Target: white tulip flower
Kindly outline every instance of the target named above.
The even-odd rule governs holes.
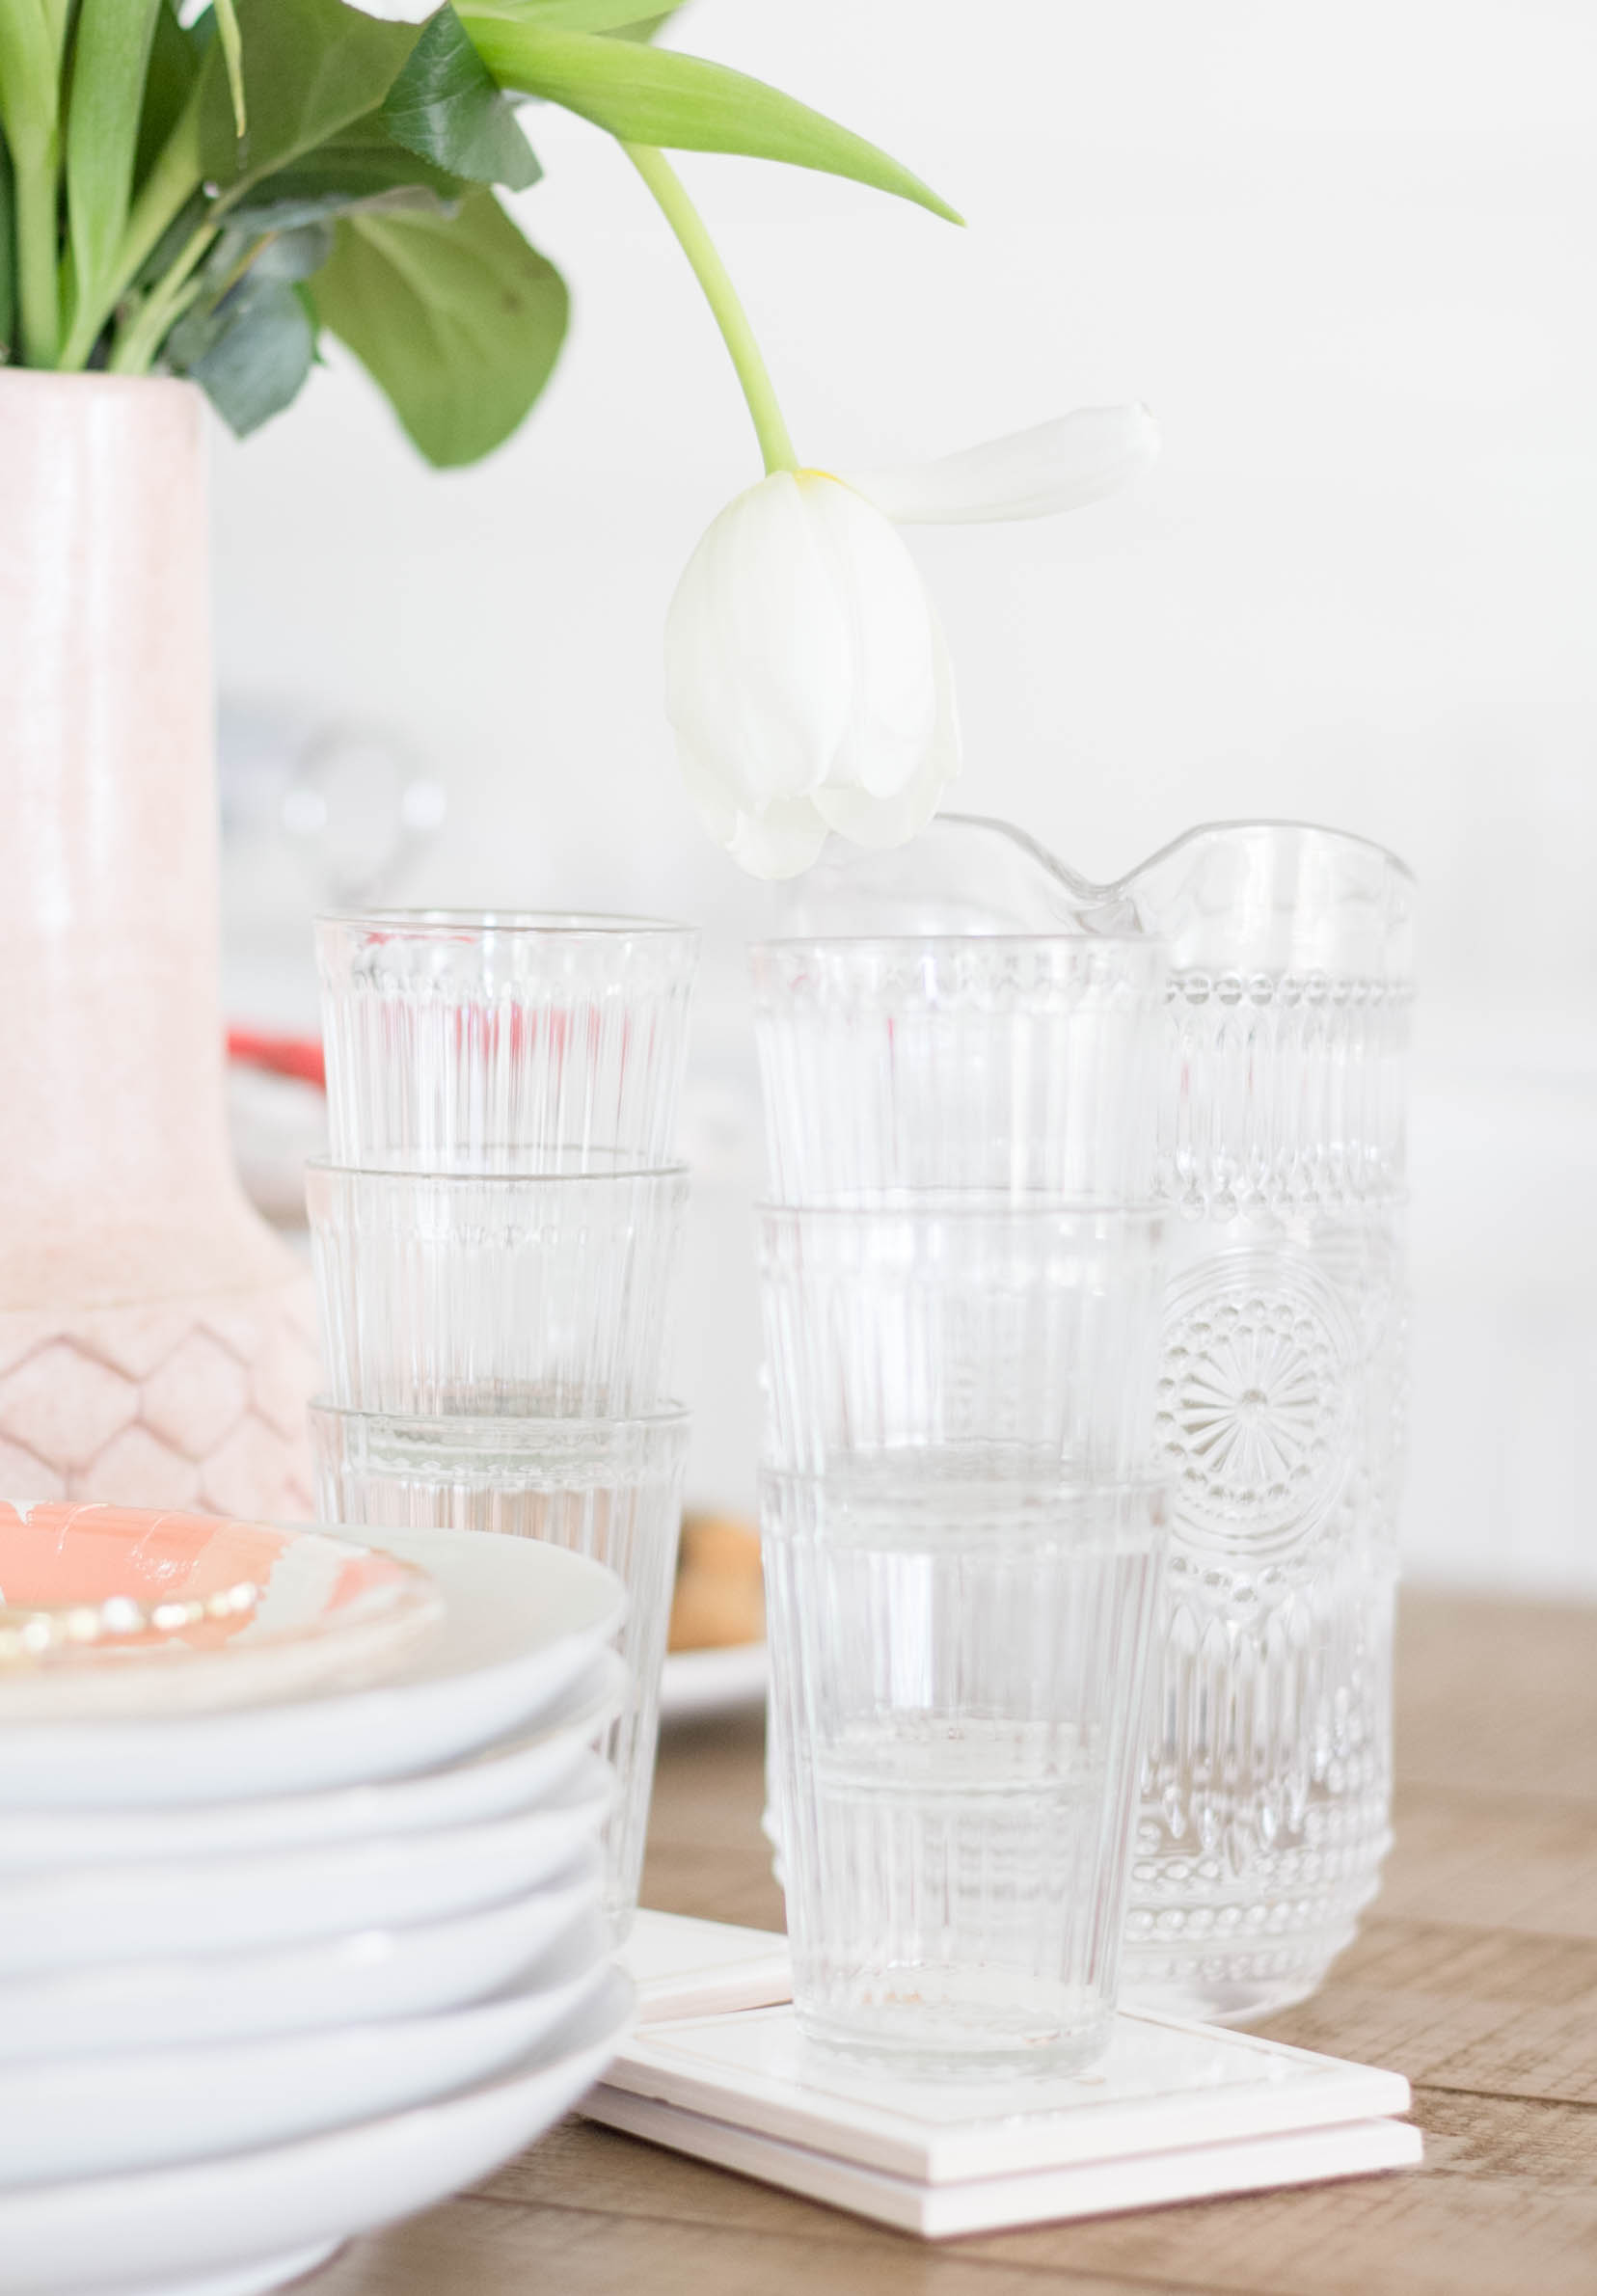
[[[930,817],[960,758],[951,672],[934,611],[913,560],[889,522],[853,489],[825,473],[777,471],[734,500],[717,517],[695,551],[672,601],[666,623],[666,703],[685,781],[713,836],[752,875],[789,877],[810,866],[832,828],[869,845],[902,843]]]
[[[937,616],[920,575],[891,521],[950,523],[1041,516],[1074,507],[1115,491],[1153,458],[1158,433],[1146,408],[1091,409],[920,468],[862,474],[852,484],[821,471],[777,469],[723,508],[695,549],[671,603],[666,625],[666,706],[687,788],[711,833],[750,875],[786,878],[810,867],[831,831],[868,848],[905,844],[932,816],[961,757],[953,677]]]

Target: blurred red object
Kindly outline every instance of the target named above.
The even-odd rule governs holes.
[[[305,1082],[325,1093],[326,1086],[325,1064],[321,1041],[312,1039],[271,1035],[241,1029],[229,1029],[227,1037],[228,1059]]]

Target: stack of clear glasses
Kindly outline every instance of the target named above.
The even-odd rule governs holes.
[[[758,1224],[767,1384],[762,1509],[771,1661],[771,1819],[788,1904],[796,2006],[806,2038],[856,2056],[943,2077],[1079,2069],[1102,2049],[1114,2007],[1123,1898],[1135,1808],[1143,1686],[1165,1531],[1166,1493],[1152,1463],[1153,1392],[1164,1270],[1164,1220],[1151,1206],[1152,1083],[1164,985],[1162,950],[1148,939],[1067,934],[772,941],[752,952],[772,1196]]]
[[[688,1174],[672,1158],[697,939],[690,929],[641,918],[394,911],[318,922],[331,1155],[308,1172],[308,1196],[328,1393],[311,1412],[319,1506],[326,1519],[349,1525],[486,1530],[548,1540],[592,1556],[619,1573],[631,1595],[623,1644],[632,1688],[608,1748],[620,1783],[608,1844],[609,1912],[623,1931],[636,1904],[657,1731],[659,1685],[675,1568],[688,1417],[665,1393]]]

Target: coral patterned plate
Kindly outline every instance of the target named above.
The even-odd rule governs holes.
[[[85,1720],[198,1712],[252,1704],[368,1678],[440,1618],[443,1601],[429,1574],[416,1565],[331,1536],[207,1516],[79,1502],[0,1502],[0,1721]]]

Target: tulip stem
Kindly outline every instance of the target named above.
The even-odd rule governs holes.
[[[623,142],[622,148],[649,188],[693,269],[724,340],[752,419],[767,473],[798,470],[798,461],[763,358],[735,287],[702,220],[663,153],[655,147]]]

